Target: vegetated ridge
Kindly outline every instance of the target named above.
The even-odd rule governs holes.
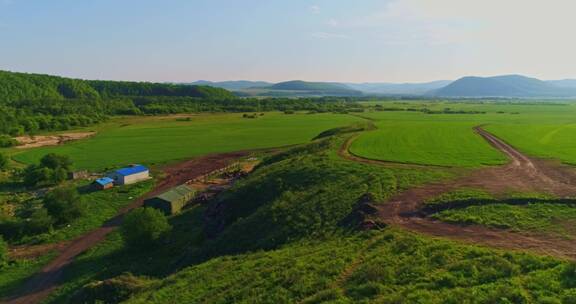
[[[273,83],[262,81],[249,81],[245,80],[231,81],[224,81],[216,82],[203,80],[199,80],[191,83],[180,83],[186,85],[197,85],[217,87],[225,89],[234,91],[251,88],[256,87],[267,87],[273,85]]]
[[[116,81],[84,80],[38,74],[34,74],[0,71],[0,103],[12,101],[46,99],[90,99],[109,98],[125,96],[168,96],[210,98],[232,98],[233,94],[223,89],[206,86],[194,86],[159,83]]]

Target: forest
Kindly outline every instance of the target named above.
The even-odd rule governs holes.
[[[82,80],[45,75],[18,73],[0,71],[0,135],[18,136],[25,134],[35,134],[40,131],[55,131],[86,126],[101,122],[114,115],[152,115],[182,113],[217,112],[256,112],[277,110],[284,111],[338,112],[351,111],[360,106],[348,98],[295,99],[285,98],[238,98],[225,89],[201,86],[138,82]],[[10,145],[10,141],[0,139],[3,146]]]

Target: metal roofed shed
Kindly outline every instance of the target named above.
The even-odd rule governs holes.
[[[103,178],[96,179],[93,183],[92,186],[98,190],[103,190],[112,188],[114,185],[114,180],[111,178],[107,177],[103,177]]]
[[[145,200],[143,204],[147,207],[150,207],[158,209],[162,211],[167,215],[178,214],[188,202],[193,199],[196,193],[194,189],[187,185],[180,185],[169,190],[155,197]]]
[[[150,178],[149,172],[148,168],[142,165],[131,165],[133,166],[126,167],[115,171],[108,176],[113,179],[116,184],[120,185],[124,185],[133,184]]]

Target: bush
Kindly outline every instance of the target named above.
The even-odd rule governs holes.
[[[24,227],[26,234],[32,235],[42,233],[49,231],[52,227],[54,220],[49,214],[46,208],[41,208],[34,211],[28,219]]]
[[[4,148],[9,147],[16,146],[18,143],[18,141],[17,141],[11,137],[6,135],[0,135],[0,147]]]
[[[48,193],[44,199],[43,203],[49,215],[55,220],[56,224],[60,225],[69,223],[83,214],[83,208],[80,196],[76,189],[68,187],[61,187],[53,190],[52,192]]]
[[[46,154],[40,161],[40,163],[41,167],[45,167],[54,170],[62,169],[67,170],[71,170],[73,162],[72,161],[68,156],[64,155],[60,155],[53,153],[49,153],[51,154]]]
[[[5,265],[8,260],[8,246],[1,236],[0,237],[0,266]]]
[[[127,273],[107,280],[92,282],[84,286],[73,295],[71,303],[118,303],[126,300],[136,293],[148,287],[152,282],[149,278],[139,277]]]
[[[58,185],[67,179],[68,174],[72,169],[72,162],[68,156],[55,154],[51,153],[44,156],[41,160],[39,165],[29,165],[24,171],[24,184],[30,187],[54,185]]]
[[[146,247],[152,245],[170,231],[171,227],[168,222],[167,219],[161,211],[151,208],[138,208],[127,215],[124,220],[121,227],[121,233],[123,238],[128,245],[132,247]]]
[[[9,160],[7,156],[1,153],[0,154],[0,170],[4,170],[8,168],[8,166]]]

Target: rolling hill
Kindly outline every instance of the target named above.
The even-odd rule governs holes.
[[[239,90],[256,87],[265,87],[273,85],[273,83],[262,81],[249,81],[245,80],[231,81],[211,82],[213,81],[198,80],[189,84],[185,83],[182,84],[192,85],[196,85],[209,86],[221,88],[234,91]]]
[[[569,97],[576,96],[576,89],[564,86],[560,86],[552,82],[543,81],[538,79],[517,75],[503,75],[505,76],[485,77],[476,77],[470,76],[461,78],[444,87],[431,92],[431,95],[451,97]]]
[[[422,83],[345,83],[349,87],[361,91],[366,94],[385,95],[423,95],[433,90],[441,88],[453,82],[449,80],[441,80]]]
[[[239,91],[243,94],[257,96],[300,96],[304,97],[308,96],[312,97],[317,96],[344,96],[349,97],[360,96],[364,95],[361,91],[355,90],[343,84],[326,82],[309,82],[298,80],[282,82],[270,86],[249,88]]]
[[[207,98],[234,98],[233,94],[224,89],[207,86],[195,86],[160,83],[117,81],[84,80],[61,77],[57,76],[0,71],[0,103],[13,101],[28,100],[53,99],[57,100],[66,99],[89,99],[112,98],[124,96],[134,96],[138,97],[149,96],[167,96]]]

